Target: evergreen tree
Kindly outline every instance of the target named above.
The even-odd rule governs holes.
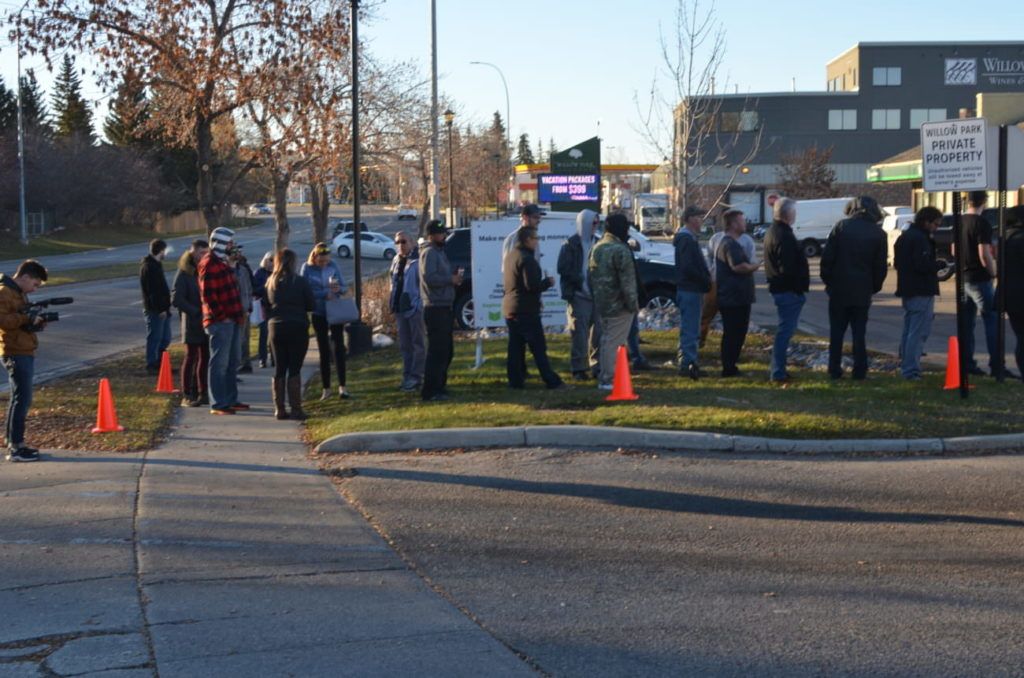
[[[68,138],[78,136],[91,141],[93,137],[92,114],[88,104],[81,95],[81,81],[74,67],[74,60],[69,54],[65,54],[60,70],[55,81],[53,100],[55,116],[55,129],[57,136]]]
[[[523,133],[519,138],[517,149],[516,164],[534,164],[536,161],[535,157],[529,143],[528,134]]]
[[[536,159],[538,163],[543,163],[547,161],[544,154],[543,149],[543,145],[542,141],[538,138],[537,142],[537,146]]]
[[[0,75],[0,136],[10,130],[15,130],[17,126],[17,107],[16,94],[8,89]]]
[[[24,125],[27,132],[48,135],[52,134],[49,120],[49,116],[43,96],[37,80],[32,69],[28,69],[20,79],[19,85],[21,90],[22,102],[22,112]]]
[[[130,146],[147,145],[151,138],[144,127],[149,119],[149,106],[144,86],[137,74],[130,71],[125,73],[122,83],[118,87],[115,98],[111,103],[109,113],[103,124],[104,135],[111,144],[118,146]]]
[[[548,159],[549,163],[552,156],[560,151],[559,150],[556,145],[553,137],[549,138],[548,155]]]

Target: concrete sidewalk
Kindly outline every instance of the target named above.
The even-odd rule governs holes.
[[[94,675],[98,676],[291,675],[532,675],[530,667],[438,595],[402,562],[308,461],[297,423],[275,421],[269,401],[270,370],[259,370],[242,384],[242,396],[254,409],[231,417],[213,417],[204,409],[182,409],[169,442],[146,455],[56,454],[37,464],[3,464],[0,471],[0,562],[5,573],[0,589],[0,676]]]

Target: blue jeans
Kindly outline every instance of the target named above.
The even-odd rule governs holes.
[[[239,350],[239,338],[241,334],[241,327],[233,321],[222,321],[209,325],[205,330],[210,339],[210,355],[208,384],[212,409],[225,409],[238,402],[237,374]]]
[[[634,314],[632,323],[627,340],[627,348],[628,356],[631,362],[643,361],[644,357],[641,352],[639,337],[639,329],[638,314]]]
[[[974,334],[978,310],[980,309],[985,331],[986,342],[989,355],[989,368],[996,368],[1001,367],[1003,363],[1002,357],[997,355],[997,313],[995,307],[995,297],[993,283],[989,281],[975,283],[966,282],[964,286],[966,301],[964,310],[965,350],[969,366],[976,368],[977,364],[974,358],[975,343]]]
[[[798,324],[799,318],[806,299],[805,294],[792,292],[772,293],[773,300],[776,306],[778,318],[778,325],[774,342],[770,365],[770,380],[782,380],[787,378],[786,360],[789,344]]]
[[[170,316],[169,312],[157,313],[144,311],[147,331],[146,338],[146,361],[147,367],[154,368],[160,367],[162,353],[166,350],[170,343],[171,337],[171,329]]]
[[[8,373],[11,394],[6,419],[6,443],[9,449],[15,450],[24,445],[25,421],[32,402],[33,392],[34,357],[30,355],[19,355],[17,356],[2,356],[2,362]]]
[[[903,298],[904,320],[902,336],[900,344],[901,373],[904,378],[915,378],[920,377],[920,360],[924,344],[930,334],[934,313],[934,296],[914,296]]]
[[[690,364],[696,364],[698,359],[698,341],[701,317],[701,309],[703,294],[699,292],[678,291],[676,301],[680,316],[680,329],[678,354],[680,367],[684,367]]]

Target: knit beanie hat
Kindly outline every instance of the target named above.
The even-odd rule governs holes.
[[[227,248],[229,243],[233,241],[234,231],[225,227],[218,227],[211,232],[210,237],[210,243],[211,249],[220,259],[226,259],[228,255]]]
[[[629,224],[627,219],[622,213],[613,213],[607,217],[606,222],[605,230],[623,242],[627,242],[628,236]]]

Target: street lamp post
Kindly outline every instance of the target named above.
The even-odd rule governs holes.
[[[449,176],[448,197],[448,208],[449,214],[448,227],[453,229],[455,218],[454,187],[454,174],[453,170],[454,162],[453,152],[452,133],[453,124],[455,113],[447,108],[443,114],[447,128],[448,146],[448,155],[449,165],[448,172]]]
[[[27,6],[30,0],[26,0],[18,12],[18,22],[16,31],[17,91],[17,123],[18,145],[19,179],[20,183],[19,190],[19,203],[20,235],[22,244],[27,245],[29,241],[28,234],[27,218],[25,164],[24,140],[25,132],[24,128],[23,97],[21,75],[21,58],[20,29],[21,13]]]
[[[490,67],[497,71],[501,79],[504,89],[506,101],[506,116],[505,120],[506,130],[506,146],[508,150],[510,167],[509,168],[510,183],[515,181],[515,176],[513,154],[510,139],[511,130],[510,115],[510,102],[507,82],[501,69],[496,65],[489,62],[475,61],[471,61],[470,65],[482,65]]]

